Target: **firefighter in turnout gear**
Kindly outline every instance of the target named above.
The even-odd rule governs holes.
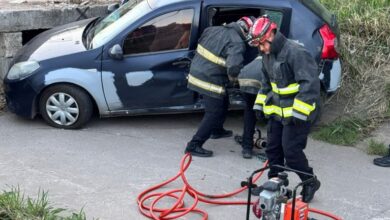
[[[304,47],[295,42],[288,39],[277,30],[277,25],[266,16],[264,16],[256,20],[250,31],[251,40],[249,44],[258,48],[263,54],[263,71],[262,84],[255,102],[254,109],[263,113],[265,117],[269,119],[267,126],[267,143],[266,152],[270,165],[282,165],[286,164],[290,168],[313,174],[313,169],[309,166],[308,161],[303,151],[306,147],[308,135],[310,131],[311,123],[316,118],[317,106],[320,96],[320,84],[318,67],[314,59]],[[320,182],[318,180],[304,186],[301,193],[303,197],[303,202],[309,202],[313,199],[315,192],[320,188]],[[268,174],[269,178],[276,177],[281,170],[275,168],[271,168]],[[302,181],[311,178],[298,173],[298,175]]]
[[[259,72],[262,70],[262,57],[258,56],[255,60],[245,66],[241,71],[238,77],[238,80],[242,96],[245,102],[244,115],[244,125],[242,137],[241,139],[242,153],[243,158],[248,159],[252,158],[254,143],[253,137],[255,132],[256,118],[255,112],[253,108],[258,92],[261,87],[261,76],[264,75]]]
[[[253,24],[252,20],[248,17],[242,17],[238,21],[222,26],[213,26],[205,29],[199,40],[195,56],[192,61],[188,78],[188,88],[202,94],[205,107],[205,113],[197,131],[185,149],[185,153],[189,153],[194,156],[207,157],[211,157],[213,152],[202,147],[206,140],[210,137],[214,139],[232,136],[232,131],[225,130],[223,127],[227,112],[229,103],[226,86],[230,84],[230,81],[235,79],[239,73],[244,61],[244,54],[246,49],[245,42],[249,30]]]

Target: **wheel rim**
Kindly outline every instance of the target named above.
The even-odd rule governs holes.
[[[59,125],[65,126],[69,126],[75,123],[77,120],[79,116],[79,107],[77,102],[73,97],[68,94],[60,92],[54,94],[49,97],[46,103],[46,111],[50,119],[55,123]]]

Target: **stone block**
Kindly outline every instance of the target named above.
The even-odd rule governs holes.
[[[1,81],[3,80],[8,70],[9,67],[10,69],[10,64],[12,60],[12,58],[8,58],[0,57],[0,77]]]
[[[8,58],[12,58],[16,53],[22,46],[22,33],[20,32],[16,32],[14,33],[0,33],[0,57]]]
[[[62,8],[40,9],[25,10],[11,11],[4,11],[0,10],[0,28],[1,32],[16,32],[28,30],[45,29],[49,29],[61,25],[87,18],[98,17],[107,15],[107,5],[96,5],[92,6],[86,6],[68,7]]]

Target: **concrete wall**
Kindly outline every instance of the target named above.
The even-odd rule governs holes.
[[[3,78],[6,72],[13,57],[16,53],[22,46],[22,33],[20,32],[16,32],[12,33],[0,33],[0,77]]]
[[[93,17],[105,15],[107,12],[107,5],[101,5],[99,6],[82,6],[66,8],[58,9],[37,9],[33,10],[13,11],[0,11],[0,21],[1,19],[0,28],[1,32],[14,32],[28,30],[41,29],[45,29],[79,20],[85,18],[77,10],[82,12],[86,10],[85,14],[88,18]]]
[[[9,67],[9,65],[13,57],[22,46],[22,31],[42,29],[49,29],[53,27],[83,19],[92,17],[105,16],[107,13],[107,7],[109,3],[101,5],[75,5],[63,6],[56,8],[45,7],[28,9],[20,9],[20,8],[13,10],[12,9],[3,7],[0,11],[0,78],[3,79]]]

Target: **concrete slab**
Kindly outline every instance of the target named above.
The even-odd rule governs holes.
[[[0,24],[0,30],[3,32],[11,32],[40,29],[47,29],[64,24],[70,23],[76,21],[87,18],[96,17],[101,16],[107,14],[107,5],[79,6],[68,6],[70,5],[57,8],[52,8],[48,7],[32,9],[20,9],[16,10],[10,9],[4,10],[0,10],[0,18],[2,21]]]
[[[12,58],[8,58],[0,57],[0,80],[3,80],[5,76],[8,69],[9,68],[12,61]]]
[[[21,32],[18,32],[14,33],[0,33],[0,57],[7,58],[11,58],[16,54],[18,50],[22,48],[22,34]]]
[[[120,1],[112,0],[105,1],[101,0],[87,0],[83,1],[67,0],[0,0],[0,79],[4,78],[9,64],[9,58],[13,58],[16,53],[27,40],[23,39],[22,38],[24,32],[32,30],[43,30],[52,28],[58,26],[87,18],[105,16],[107,13],[107,6],[112,3],[117,3]],[[27,35],[31,38],[31,32]]]
[[[0,116],[0,190],[5,190],[12,186],[19,186],[28,196],[35,197],[39,189],[49,190],[49,199],[55,206],[68,208],[77,211],[83,207],[89,219],[93,218],[122,220],[127,219],[146,219],[137,211],[136,196],[143,190],[176,174],[185,145],[195,131],[201,119],[201,114],[137,117],[93,120],[85,129],[73,131],[50,128],[39,119],[31,121],[19,118],[9,113]],[[389,169],[373,166],[372,157],[355,148],[334,146],[309,139],[307,154],[310,161],[323,185],[310,206],[332,212],[348,220],[388,220],[390,216],[390,198]],[[189,181],[198,189],[211,194],[228,192],[238,187],[240,182],[245,179],[254,170],[263,165],[258,159],[244,160],[240,154],[240,146],[236,145],[231,138],[207,141],[205,148],[213,150],[216,155],[212,158],[195,158],[188,172]],[[218,206],[202,204],[198,205],[209,213],[209,219],[245,219],[245,206]],[[237,113],[231,113],[225,125],[227,129],[233,129],[235,133],[241,133],[242,116]],[[297,182],[297,176],[290,174],[291,186]],[[164,189],[181,186],[179,182]],[[192,215],[184,219],[200,219]],[[246,199],[245,192],[237,198]]]
[[[116,2],[120,2],[116,0],[0,0],[0,10],[5,11],[15,11],[19,10],[38,9],[59,8],[68,7],[66,6],[74,7],[80,5],[102,5]]]

